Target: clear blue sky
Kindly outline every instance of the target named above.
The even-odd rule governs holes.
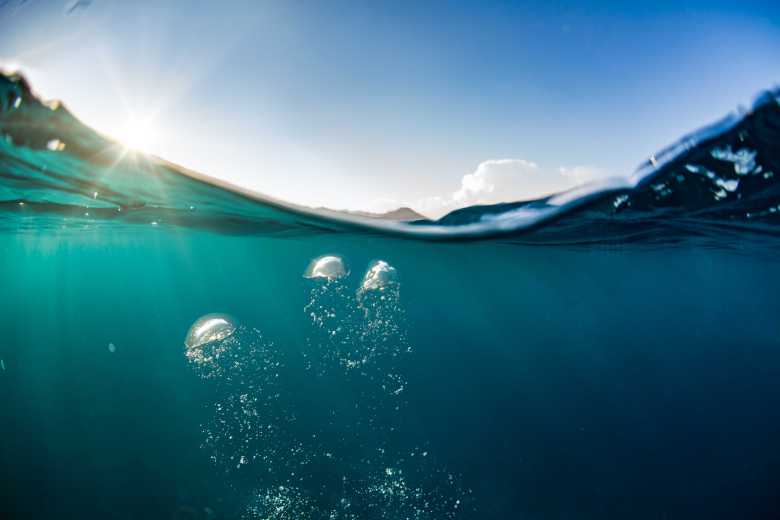
[[[382,2],[290,1],[268,2],[134,2],[97,0],[74,7],[75,1],[0,0],[0,64],[22,69],[43,96],[62,99],[83,121],[106,133],[131,140],[133,127],[143,126],[144,146],[160,156],[217,177],[295,202],[334,207],[387,209],[405,203],[436,215],[458,205],[535,196],[601,175],[626,175],[648,155],[686,133],[751,100],[756,92],[780,83],[780,2]]]

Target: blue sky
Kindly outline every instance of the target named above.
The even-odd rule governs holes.
[[[23,70],[43,97],[62,99],[85,123],[186,166],[277,197],[308,205],[381,210],[407,204],[435,216],[458,206],[537,196],[600,176],[629,174],[642,159],[684,134],[751,100],[756,92],[780,83],[780,3],[776,2],[324,2],[127,2],[99,0],[72,9],[74,1],[2,0],[0,10],[0,65]]]

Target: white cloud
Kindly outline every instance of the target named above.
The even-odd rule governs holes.
[[[597,168],[589,166],[562,167],[552,171],[543,170],[536,163],[522,159],[497,159],[481,162],[475,171],[463,176],[460,188],[448,196],[434,196],[421,199],[412,205],[417,210],[431,217],[436,218],[454,209],[479,204],[493,204],[538,198],[568,189],[595,179],[606,177],[606,173]]]
[[[561,166],[558,170],[561,176],[562,176],[573,181],[574,185],[580,185],[598,179],[602,179],[608,176],[606,172],[598,168],[591,166],[580,165],[569,168]]]

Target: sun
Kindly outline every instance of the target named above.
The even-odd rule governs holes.
[[[152,118],[148,117],[130,116],[120,128],[115,133],[115,137],[128,149],[142,152],[151,153],[155,151],[158,140],[158,134]]]

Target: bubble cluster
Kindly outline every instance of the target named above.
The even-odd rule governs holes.
[[[307,342],[307,348],[304,352],[307,368],[313,369],[320,374],[332,371],[340,364],[348,364],[349,360],[343,359],[344,355],[358,340],[356,327],[357,309],[354,303],[354,297],[344,279],[314,279],[312,284],[309,296],[309,302],[305,305],[304,310],[312,326]]]
[[[208,324],[218,338],[203,344],[194,350],[198,355],[192,356],[192,349],[187,349],[187,357],[196,373],[204,379],[213,381],[213,401],[209,404],[210,418],[202,427],[204,438],[202,447],[207,450],[214,465],[226,473],[241,473],[254,466],[265,466],[264,470],[275,478],[286,471],[278,463],[294,461],[291,455],[305,450],[296,445],[289,431],[290,425],[295,422],[295,407],[283,379],[287,364],[283,351],[277,349],[273,343],[266,340],[259,330],[224,322],[217,323],[213,317],[203,317],[192,328],[203,322],[201,329]]]
[[[463,490],[454,475],[434,470],[427,473],[415,471],[408,472],[399,466],[377,467],[362,479],[352,479],[344,476],[336,493],[327,502],[317,498],[297,487],[283,486],[262,489],[253,493],[244,510],[241,520],[291,520],[295,519],[350,520],[384,519],[391,520],[456,520],[462,518],[473,518],[476,512],[471,490]]]
[[[297,488],[282,486],[278,486],[257,493],[250,501],[241,517],[242,520],[289,520],[321,518],[313,501]]]
[[[460,486],[458,477],[440,470],[433,470],[426,467],[424,471],[417,467],[412,467],[411,472],[399,466],[389,466],[372,475],[361,495],[366,518],[385,518],[419,520],[453,520],[465,517],[472,518],[475,512],[471,490],[465,490]]]
[[[307,272],[310,295],[304,312],[309,328],[302,351],[280,347],[265,339],[259,330],[240,325],[224,315],[206,315],[195,323],[186,337],[186,357],[197,374],[213,386],[213,400],[209,405],[209,418],[203,425],[203,445],[215,466],[228,476],[231,487],[246,494],[240,517],[246,519],[307,519],[352,520],[373,518],[427,520],[460,518],[470,497],[454,477],[435,467],[427,449],[404,447],[402,414],[408,394],[405,367],[411,352],[406,335],[406,321],[396,269],[382,259],[371,264],[357,289],[351,287],[342,259],[326,255],[314,261]]]
[[[310,365],[320,373],[340,369],[361,371],[371,379],[390,379],[400,384],[395,385],[387,381],[383,382],[386,390],[395,392],[403,386],[397,368],[403,356],[411,351],[406,338],[405,312],[400,301],[400,286],[395,268],[385,261],[379,259],[368,268],[357,291],[353,292],[343,278],[312,284],[309,301],[304,309],[314,327],[308,341],[309,348],[305,354]]]

